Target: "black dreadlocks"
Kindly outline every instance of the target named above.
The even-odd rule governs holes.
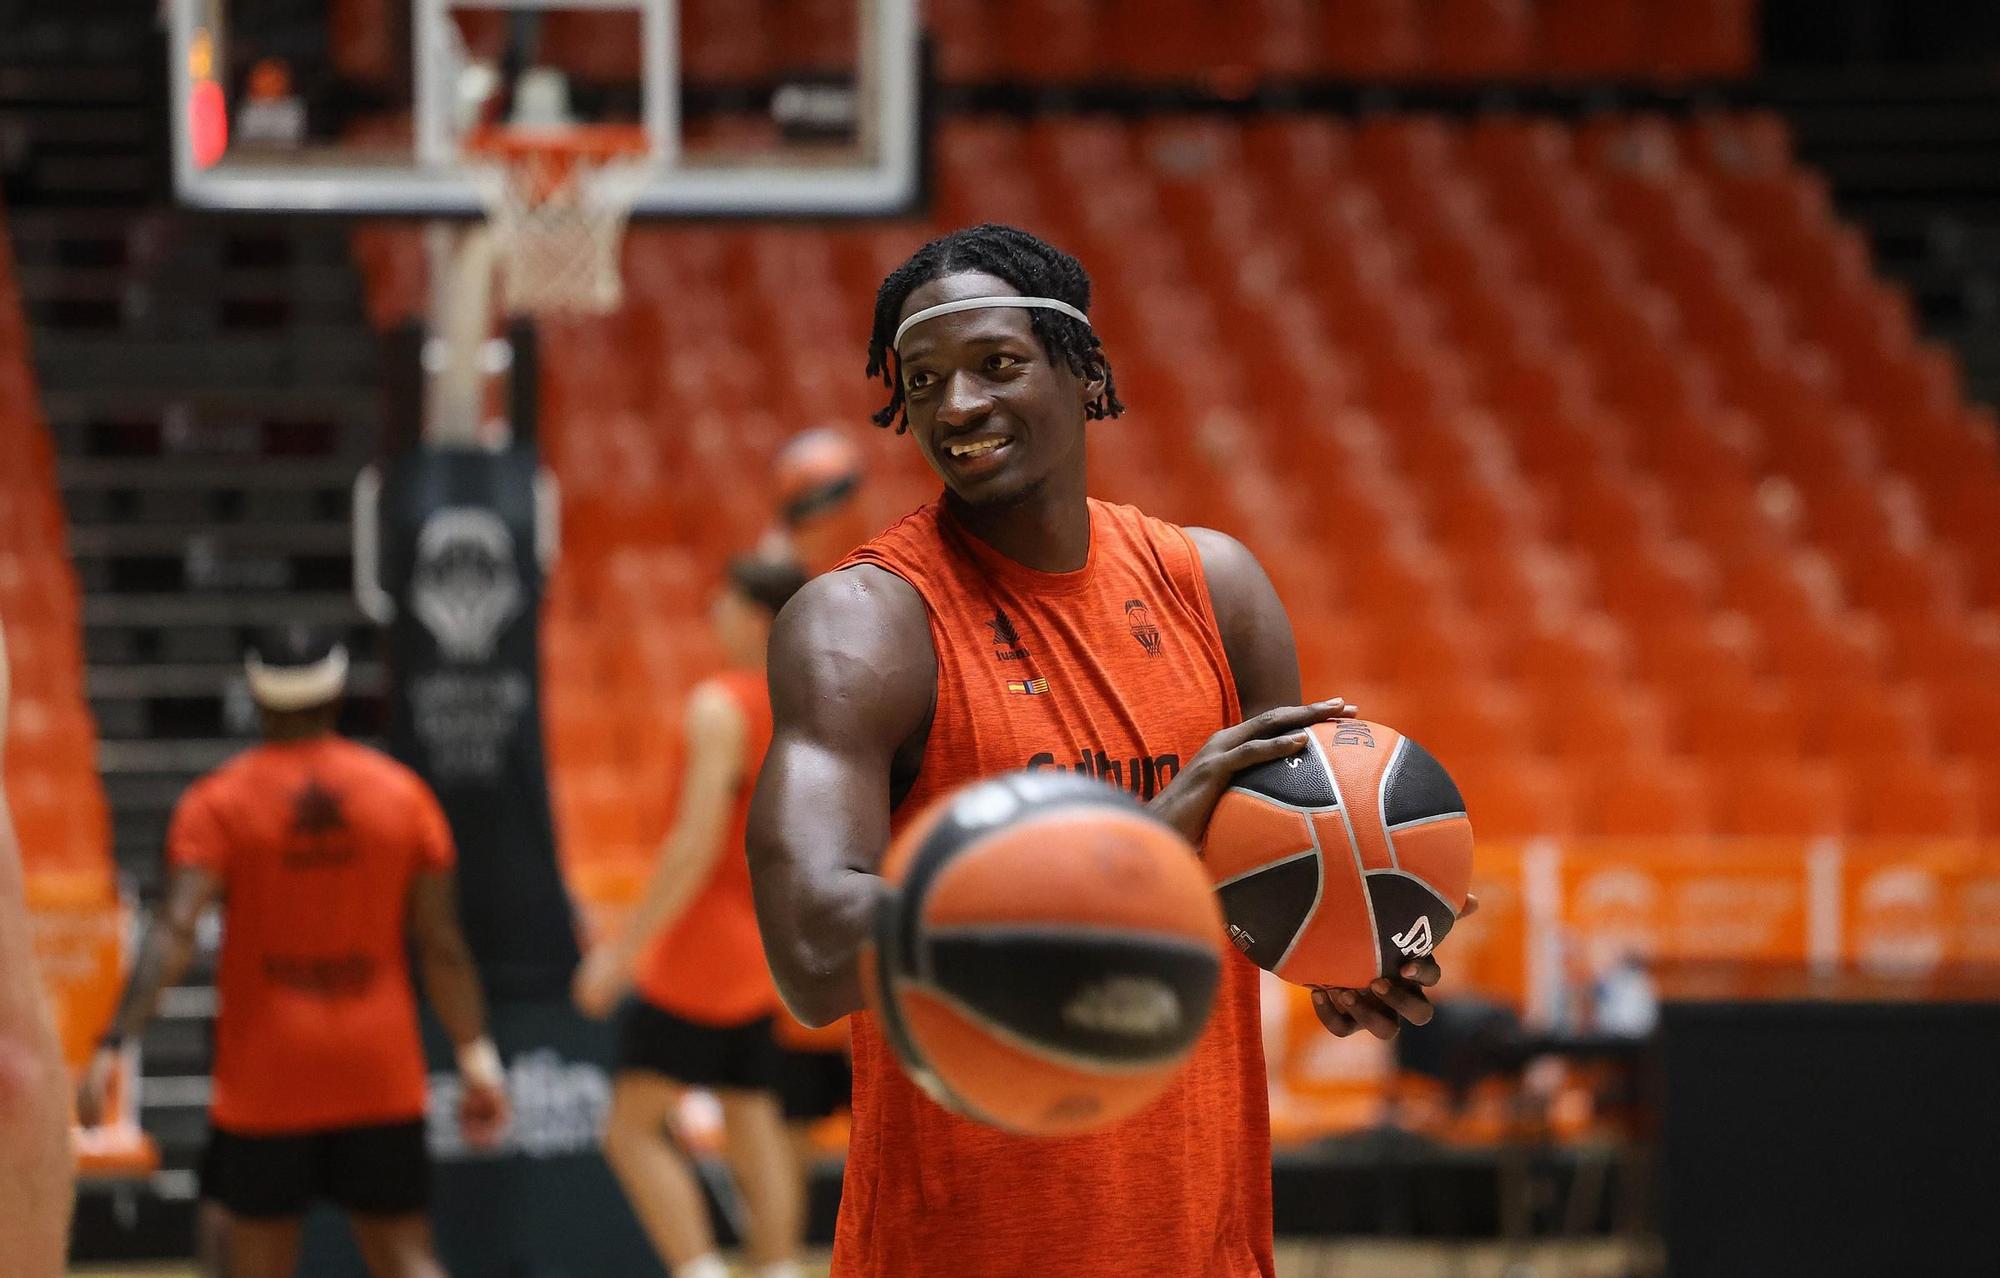
[[[878,426],[894,425],[900,435],[908,426],[901,379],[891,343],[909,295],[924,284],[954,273],[977,271],[1005,280],[1027,296],[1049,296],[1089,313],[1091,286],[1088,274],[1076,259],[1029,233],[1005,225],[982,224],[928,242],[886,278],[878,290],[869,349],[868,377],[879,377],[892,393],[888,404],[872,416]],[[1102,376],[1104,392],[1085,406],[1086,417],[1092,420],[1118,416],[1125,409],[1116,392],[1111,366],[1093,329],[1057,312],[1036,308],[1028,312],[1033,330],[1050,356],[1062,359],[1076,375],[1087,380]]]

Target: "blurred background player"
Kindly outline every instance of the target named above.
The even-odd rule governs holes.
[[[4,791],[0,785],[0,1258],[5,1258],[6,1272],[28,1278],[50,1278],[62,1272],[71,1206],[72,1180],[63,1067],[30,940],[22,863]],[[4,763],[11,684],[4,629],[0,626],[0,764]]]
[[[822,1027],[807,1027],[780,1004],[774,1009],[773,1032],[780,1054],[779,1096],[804,1197],[800,1219],[802,1230],[809,1220],[811,1173],[822,1152],[820,1141],[821,1125],[850,1109],[853,1083],[848,1022],[844,1017]],[[845,1132],[837,1132],[830,1138],[844,1145]]]
[[[858,500],[866,476],[862,449],[837,427],[823,426],[800,432],[780,447],[771,464],[777,500],[776,519],[759,544],[759,554],[796,559],[810,576],[829,570],[867,535],[866,515]],[[851,1098],[852,1076],[846,1018],[818,1028],[804,1026],[780,1004],[774,1012],[774,1032],[782,1052],[781,1098],[801,1174],[807,1181],[818,1151],[814,1134],[819,1123],[846,1109]]]
[[[772,462],[772,476],[777,494],[777,517],[758,545],[759,556],[795,559],[811,577],[829,569],[866,538],[865,515],[857,500],[866,472],[860,448],[836,427],[818,427],[796,434],[779,449]]]
[[[729,668],[692,690],[685,717],[685,764],[675,818],[648,888],[621,936],[590,955],[576,978],[576,1002],[589,1015],[605,1016],[636,979],[639,997],[626,1008],[605,1153],[658,1251],[676,1278],[724,1278],[695,1169],[670,1130],[686,1087],[710,1089],[721,1102],[729,1162],[749,1214],[749,1250],[761,1278],[793,1278],[803,1225],[802,1172],[791,1151],[779,1098],[782,1062],[771,1024],[777,1004],[753,909],[744,843],[750,794],[772,734],[764,659],[772,620],[806,579],[800,566],[790,561],[743,556],[731,561],[710,615]]]
[[[329,1200],[347,1213],[364,1260],[378,1277],[441,1275],[428,1224],[429,1158],[424,1139],[425,1069],[407,957],[414,946],[431,1003],[456,1047],[463,1091],[459,1118],[468,1141],[490,1145],[507,1122],[504,1070],[486,1031],[483,995],[456,917],[453,846],[443,815],[427,787],[401,764],[335,733],[348,664],[345,648],[308,628],[288,626],[259,637],[245,660],[249,688],[261,712],[263,742],[197,782],[180,801],[168,832],[166,901],[135,965],[116,1016],[82,1082],[77,1109],[86,1126],[98,1121],[122,1045],[140,1033],[166,987],[177,983],[193,956],[197,921],[212,902],[224,907],[210,1140],[201,1191],[229,1213],[226,1271],[235,1278],[282,1278],[295,1270],[304,1215],[315,1199]]]

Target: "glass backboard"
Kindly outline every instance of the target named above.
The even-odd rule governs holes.
[[[330,0],[306,6],[255,0],[167,0],[176,193],[188,205],[212,209],[467,217],[482,214],[480,156],[467,142],[482,130],[555,114],[575,124],[643,129],[649,172],[632,209],[640,217],[737,215],[864,216],[904,212],[920,194],[920,56],[914,0]]]

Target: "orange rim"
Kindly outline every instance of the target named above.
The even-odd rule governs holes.
[[[526,128],[501,125],[485,127],[469,135],[464,146],[468,154],[486,157],[508,171],[511,184],[533,204],[542,204],[566,195],[576,184],[578,173],[644,154],[649,150],[644,128],[625,125],[578,125],[555,128]]]
[[[526,128],[503,125],[481,127],[466,138],[465,149],[469,153],[489,156],[507,164],[535,157],[570,166],[581,161],[601,162],[645,154],[649,148],[644,128],[630,125],[575,125],[556,128]]]

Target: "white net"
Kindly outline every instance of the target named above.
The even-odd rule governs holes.
[[[611,160],[554,149],[522,151],[508,156],[486,185],[488,218],[497,258],[501,305],[507,313],[547,316],[603,314],[618,307],[623,298],[620,249],[631,208],[644,182],[647,167],[629,160]]]

